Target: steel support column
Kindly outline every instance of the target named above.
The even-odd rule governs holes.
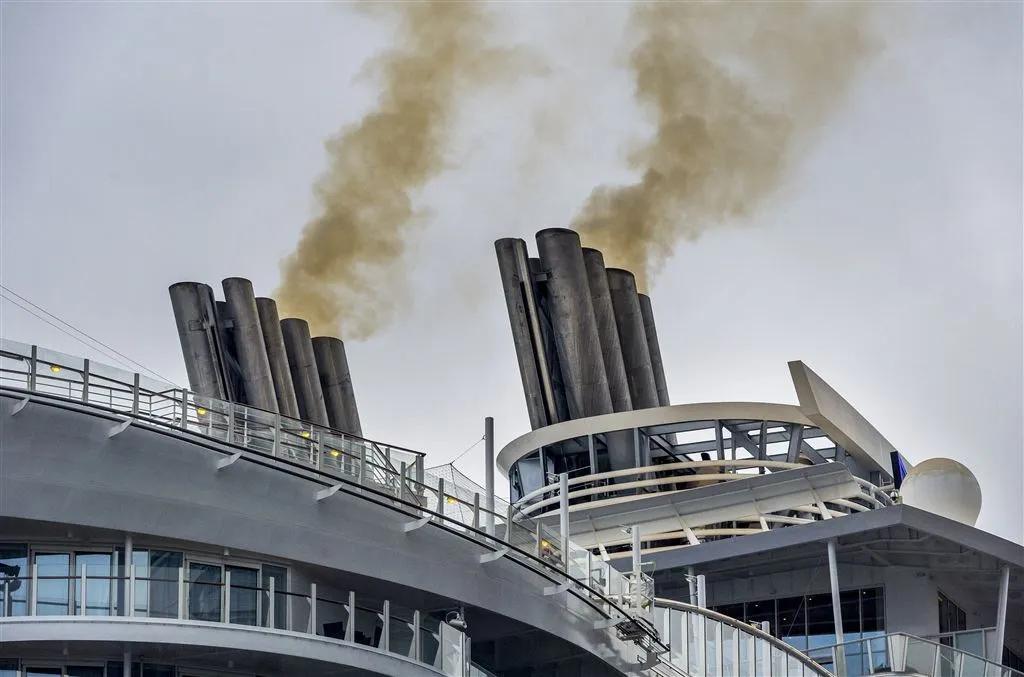
[[[494,429],[494,417],[485,417],[485,502],[484,506],[486,511],[485,518],[485,525],[486,533],[490,536],[494,536],[495,485],[494,468],[495,464]]]
[[[837,559],[837,542],[834,538],[827,541],[828,561],[834,622],[837,650],[837,656],[835,668],[837,677],[846,677],[845,651],[843,645],[844,639],[840,601],[839,582]]]
[[[991,661],[1001,664],[1003,650],[1005,643],[1005,636],[1009,590],[1010,568],[1008,564],[1004,564],[1001,569],[1001,574],[997,610],[996,629],[995,638],[996,648],[995,646],[996,655],[988,657]]]

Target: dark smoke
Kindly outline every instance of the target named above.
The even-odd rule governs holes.
[[[859,67],[875,45],[868,32],[866,6],[852,2],[679,2],[638,3],[633,10],[631,27],[640,41],[630,57],[637,102],[653,115],[656,130],[651,138],[629,155],[629,164],[641,177],[632,185],[599,187],[593,191],[573,223],[589,245],[604,251],[609,265],[633,270],[642,289],[679,243],[728,222],[747,218],[781,183],[803,141],[812,137],[839,107]]]
[[[306,225],[296,249],[282,262],[282,282],[276,294],[283,315],[307,318],[313,334],[339,335],[352,339],[365,338],[384,326],[395,313],[395,300],[403,295],[405,276],[401,274],[401,259],[419,217],[413,203],[413,193],[447,168],[445,153],[453,123],[464,97],[475,88],[519,71],[523,63],[518,52],[492,48],[492,19],[477,0],[449,2],[439,0],[428,2],[367,3],[371,12],[396,16],[400,27],[394,46],[372,64],[383,83],[378,105],[360,121],[326,142],[330,165],[314,187],[321,213]]]

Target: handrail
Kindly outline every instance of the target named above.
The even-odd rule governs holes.
[[[337,467],[337,472],[330,472],[324,462],[324,442],[328,429],[240,405],[197,396],[183,389],[169,389],[170,395],[142,389],[137,375],[129,385],[104,376],[97,377],[123,386],[121,392],[131,393],[130,405],[113,397],[113,390],[84,378],[81,384],[57,380],[69,385],[69,394],[40,391],[39,384],[49,377],[35,373],[37,364],[58,366],[57,373],[65,367],[61,364],[39,359],[36,346],[31,346],[33,369],[26,380],[26,388],[13,388],[2,383],[4,373],[27,374],[0,368],[0,388],[14,392],[30,392],[35,397],[75,402],[77,406],[107,412],[123,423],[125,416],[158,426],[156,430],[182,438],[196,436],[212,440],[228,448],[209,447],[223,454],[231,454],[230,449],[242,449],[256,454],[246,460],[260,462],[259,457],[273,457],[276,461],[303,466],[314,473],[314,481],[326,485],[331,493],[339,491],[368,500],[415,518],[425,517],[436,526],[469,539],[497,553],[514,553],[512,560],[559,586],[564,580],[573,581],[567,590],[606,619],[636,622],[629,611],[603,591],[590,586],[591,570],[583,579],[570,577],[567,566],[555,566],[535,552],[530,553],[511,541],[516,524],[503,515],[492,513],[507,524],[505,540],[480,528],[479,515],[487,511],[478,507],[471,523],[444,515],[445,493],[442,487],[432,487],[418,480],[416,475],[422,471],[422,454],[404,474],[359,458],[358,473],[344,472],[345,460],[328,462]],[[238,429],[240,408],[243,428],[260,415],[271,417],[275,424],[262,432],[272,432],[272,440],[257,434],[259,427]],[[387,482],[367,481],[365,470],[368,466],[382,471]],[[90,399],[90,389],[102,388],[109,396],[102,406]],[[345,437],[358,444],[367,441],[339,435],[339,456],[354,457],[344,450]],[[307,444],[287,446],[281,439],[287,435],[300,438]],[[624,577],[602,561],[607,579]],[[657,632],[644,632],[650,646],[659,646]],[[436,493],[438,510],[430,510],[425,498]],[[143,395],[149,397],[148,412],[143,411],[139,401]],[[4,350],[2,356],[24,360],[25,356]],[[169,401],[153,407],[153,396]],[[540,547],[542,532],[537,528],[537,552]],[[211,433],[226,431],[224,438]],[[287,422],[292,428],[287,430],[282,423]],[[295,454],[301,450],[303,460]],[[81,386],[77,392],[71,385]]]
[[[152,618],[275,630],[302,635],[311,635],[351,644],[364,645],[413,660],[422,665],[436,668],[448,677],[470,677],[474,674],[458,656],[451,657],[444,650],[445,637],[449,635],[459,644],[466,634],[437,618],[436,630],[423,621],[430,615],[383,600],[378,608],[356,604],[357,594],[352,590],[345,601],[329,599],[318,594],[316,583],[311,583],[307,594],[269,586],[233,584],[230,571],[219,581],[193,581],[188,578],[186,566],[162,568],[167,576],[139,575],[139,565],[130,565],[124,574],[113,574],[110,566],[100,568],[107,573],[94,574],[85,563],[75,575],[43,575],[38,564],[31,564],[30,574],[4,578],[0,591],[0,626],[8,619],[44,617],[77,619],[83,617]],[[380,637],[367,643],[359,641],[355,634],[356,616],[360,612],[374,616],[381,630]],[[135,596],[139,583],[175,587],[174,594],[163,596],[164,606],[152,608],[152,596],[145,597],[141,608]],[[344,636],[327,635],[319,620],[319,613],[344,608]],[[195,617],[192,607],[193,593],[216,589],[213,616]],[[236,619],[230,592],[252,593],[252,606],[246,606],[243,611],[251,622]],[[404,652],[392,645],[392,628],[397,623],[412,632]],[[40,582],[66,581],[54,598],[42,598]],[[438,644],[432,657],[422,655],[424,635],[433,636]],[[283,628],[278,624],[279,604],[283,604]],[[11,592],[25,590],[19,599],[12,599]],[[42,607],[58,613],[39,613]],[[24,613],[14,613],[22,604]],[[99,596],[99,605],[92,601]]]
[[[680,462],[617,470],[570,478],[568,482],[569,487],[598,484],[605,480],[631,476],[662,474],[669,471],[708,468],[763,469],[786,470],[808,467],[802,464],[778,461],[751,459],[724,459],[726,460],[692,461]],[[725,482],[749,478],[749,473],[702,473],[650,478],[621,483],[593,486],[570,492],[570,498],[603,493],[613,493],[668,484],[694,483],[712,480]],[[547,484],[530,492],[518,500],[515,505],[521,506],[524,514],[532,514],[545,507],[559,503],[556,495],[531,503],[536,497],[558,493],[558,484]],[[859,498],[873,503],[876,507],[892,504],[892,500],[886,494],[869,482],[853,476],[863,489],[867,489],[870,493]]]
[[[938,677],[938,667],[941,662],[943,652],[957,654],[959,658],[958,667],[962,668],[965,656],[985,664],[983,674],[987,677],[1024,677],[1024,672],[1002,665],[1001,660],[995,661],[953,646],[945,645],[926,638],[902,632],[892,632],[876,637],[865,637],[814,649],[816,653],[830,653],[834,664],[842,656],[845,661],[846,656],[864,653],[859,647],[867,645],[869,654],[871,650],[871,643],[885,640],[888,652],[889,668],[905,670],[905,665],[909,658],[909,654],[912,643],[929,645],[935,652],[931,674]],[[951,677],[977,677],[975,673],[966,674],[960,668],[948,673]],[[902,651],[897,653],[895,639],[903,640]],[[848,652],[847,648],[859,649],[856,653]],[[893,660],[893,655],[899,653],[899,661]],[[990,673],[989,666],[995,667]]]
[[[655,598],[655,606],[669,610],[676,610],[702,616],[724,624],[734,628],[740,632],[766,642],[787,656],[794,657],[814,674],[823,677],[833,677],[833,674],[818,663],[802,652],[769,634],[744,622],[712,610],[679,601],[662,598]]]

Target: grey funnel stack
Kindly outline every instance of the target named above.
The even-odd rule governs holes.
[[[536,237],[541,264],[546,275],[551,324],[570,418],[579,418],[611,413],[613,408],[590,291],[579,235],[569,229],[551,228],[540,231]]]
[[[669,405],[668,388],[650,299],[637,291],[635,277],[628,270],[606,269],[602,252],[582,247],[578,233],[567,229],[551,228],[536,233],[538,258],[529,258],[526,242],[515,238],[500,239],[494,245],[531,426],[535,429],[572,419]],[[632,445],[608,444],[613,466],[621,467],[634,453]]]
[[[361,428],[344,344],[341,340],[333,337],[314,337],[311,342],[328,417],[332,428],[357,436],[361,436]]]
[[[194,282],[179,282],[168,287],[191,390],[200,396],[237,403],[285,417],[336,429],[353,436],[361,437],[362,431],[344,345],[339,338],[317,337],[315,351],[308,324],[300,318],[280,319],[276,303],[272,298],[256,298],[250,280],[230,276],[222,281],[224,301],[217,300],[210,286]]]
[[[281,323],[287,357],[301,417],[304,420],[324,426],[328,426],[329,422],[308,324],[305,320],[294,318],[285,318]]]

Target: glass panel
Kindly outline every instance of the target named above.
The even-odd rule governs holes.
[[[844,634],[850,635],[851,637],[860,632],[860,599],[861,595],[859,590],[840,591],[840,602],[841,618]]]
[[[81,577],[84,567],[87,578],[86,585],[86,615],[110,615],[113,610],[113,594],[115,581],[112,577],[112,553],[76,553],[75,560],[75,610],[80,613],[81,609]]]
[[[440,620],[433,618],[427,618],[422,621],[420,637],[421,637],[421,658],[422,662],[435,667],[440,668],[441,664],[440,639]]]
[[[230,615],[229,622],[233,623],[253,626],[257,625],[258,611],[258,598],[259,574],[258,570],[233,566],[228,566],[225,570],[231,574],[230,603]]]
[[[771,645],[766,639],[755,638],[755,670],[754,674],[762,677],[770,675],[770,653]]]
[[[22,616],[27,614],[27,593],[29,586],[26,580],[29,574],[27,563],[27,545],[2,545],[0,549],[0,604],[0,616]]]
[[[670,662],[680,668],[686,669],[687,665],[687,637],[685,621],[686,614],[677,610],[665,610],[668,615],[669,626]]]
[[[866,633],[880,631],[884,631],[885,627],[884,616],[884,601],[882,588],[869,589],[861,590],[861,606],[862,632]]]
[[[984,674],[986,661],[978,657],[967,654],[962,654],[962,668],[959,674],[964,677],[972,675],[978,676]]]
[[[355,630],[354,634],[356,643],[374,647],[379,647],[381,638],[383,631],[383,625],[381,614],[375,611],[359,608],[357,604],[355,616]]]
[[[745,606],[745,618],[746,622],[751,623],[756,622],[761,623],[768,622],[771,634],[778,635],[778,626],[775,615],[775,600],[766,600],[764,601],[748,602]]]
[[[68,615],[70,611],[70,553],[35,553],[34,560],[38,568],[38,588],[36,596],[36,609],[37,615]]]
[[[704,648],[704,617],[698,614],[688,614],[686,619],[687,625],[687,636],[689,671],[693,677],[701,677],[705,676]]]
[[[985,657],[984,630],[970,632],[964,632],[955,636],[954,646],[958,649],[977,656]]]
[[[905,669],[909,672],[917,672],[928,675],[932,674],[935,668],[936,652],[937,647],[930,643],[918,640],[912,637],[907,637],[906,664]]]
[[[389,651],[393,653],[407,657],[412,657],[413,631],[413,611],[393,604],[390,608],[389,643]]]
[[[773,634],[797,649],[804,651],[808,648],[806,638],[806,610],[803,597],[790,597],[777,600],[777,615],[778,625]]]
[[[717,621],[705,617],[704,629],[705,631],[704,643],[706,660],[705,658],[706,673],[709,677],[717,675],[724,674],[720,671],[719,654],[721,647],[719,633],[721,630],[721,624]]]
[[[156,618],[177,618],[179,601],[179,572],[182,566],[182,553],[152,550],[148,552],[149,568],[148,594],[149,616]],[[140,606],[137,592],[136,601],[136,607]]]
[[[771,670],[770,674],[774,677],[780,677],[787,674],[786,670],[787,660],[786,654],[776,646],[772,645],[771,648]]]
[[[273,580],[275,593],[274,614],[274,622],[273,627],[283,629],[287,628],[287,570],[282,567],[267,565],[262,565],[262,591],[261,626],[268,627],[267,616],[269,612],[269,592],[271,579]]]
[[[25,671],[26,677],[44,677],[54,675],[58,676],[62,675],[62,668],[44,667],[27,667]]]
[[[788,677],[803,677],[803,664],[795,655],[789,655],[787,658],[787,671],[786,673]],[[860,672],[852,673],[847,672],[848,675],[860,675]]]
[[[728,625],[722,624],[722,652],[723,656],[722,667],[722,675],[735,675],[739,672],[736,663],[736,655],[738,652],[738,632],[736,628]]]
[[[465,654],[465,635],[443,622],[440,626],[442,653],[442,672],[446,675],[452,677],[460,677],[464,674]]]
[[[807,596],[808,643],[809,648],[824,646],[834,643],[835,626],[834,621],[831,594],[819,594]],[[830,639],[816,641],[816,636]]]
[[[222,571],[220,566],[192,562],[189,567],[189,590],[188,594],[189,618],[193,620],[218,622],[222,620]]]

